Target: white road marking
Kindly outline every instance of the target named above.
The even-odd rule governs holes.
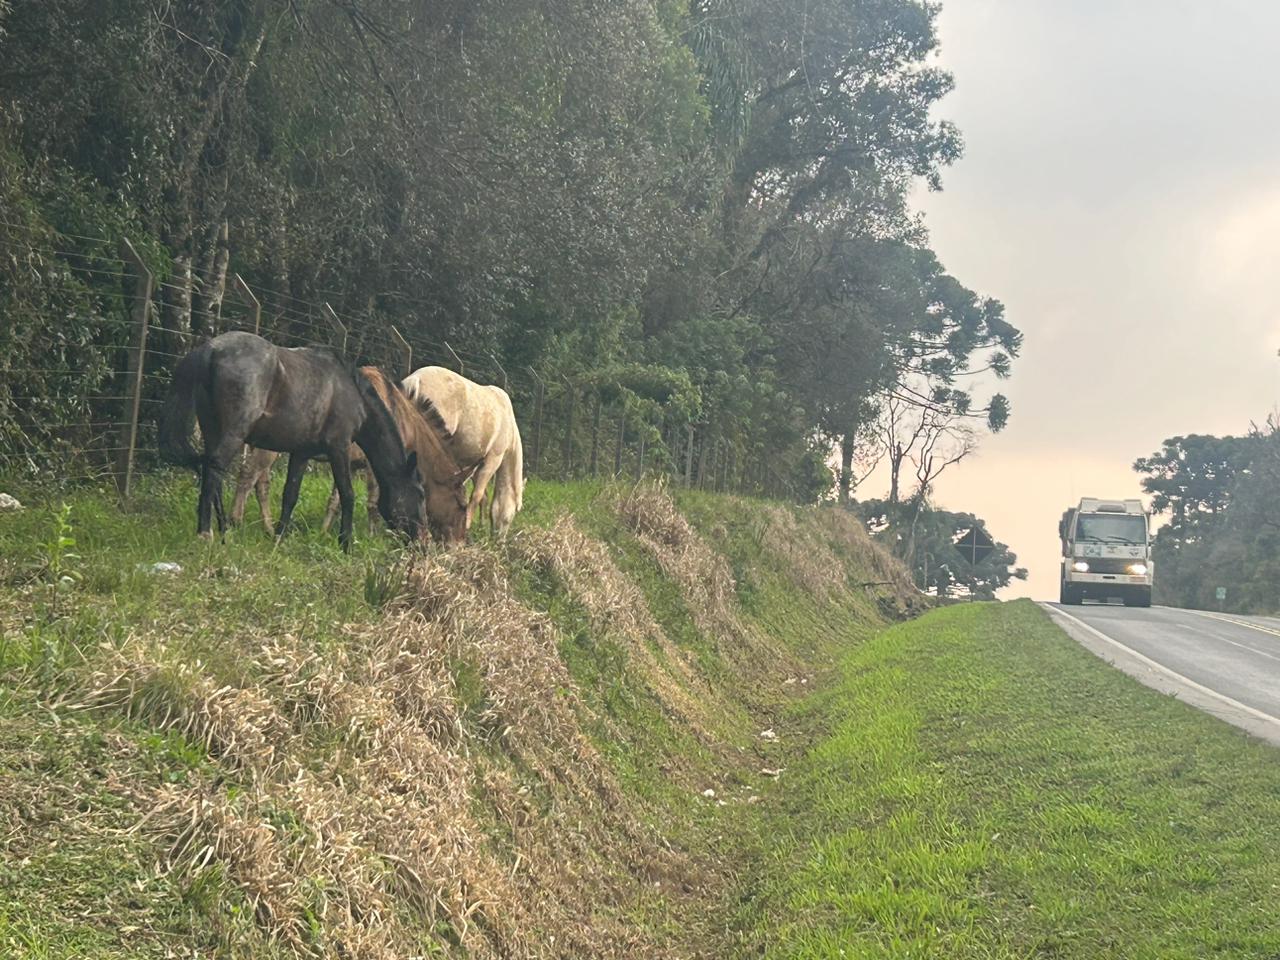
[[[1128,656],[1142,663],[1152,670],[1174,682],[1272,727],[1280,735],[1280,718],[1274,716],[1243,703],[1205,686],[1150,658],[1105,634],[1091,625],[1059,608],[1046,603],[1041,605],[1052,615],[1063,618],[1096,638],[1122,651]]]
[[[1275,629],[1249,621],[1240,619],[1226,615],[1207,611],[1190,610],[1186,611],[1201,616],[1245,627],[1280,638],[1280,630]]]

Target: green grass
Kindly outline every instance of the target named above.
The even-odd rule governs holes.
[[[599,750],[642,822],[691,859],[690,889],[646,884],[643,896],[607,907],[679,955],[802,958],[1232,958],[1270,960],[1280,954],[1280,755],[1207,717],[1137,685],[1074,645],[1030,604],[954,606],[885,631],[868,558],[809,511],[792,512],[808,544],[828,550],[845,568],[847,587],[820,598],[807,591],[777,549],[776,505],[681,490],[674,495],[683,514],[734,571],[738,617],[789,659],[743,680],[728,665],[724,638],[705,635],[683,591],[617,515],[617,487],[531,481],[516,531],[547,527],[569,512],[639,589],[659,627],[693,660],[715,710],[712,745],[683,728],[629,669],[627,639],[598,633],[577,597],[551,573],[518,563],[518,551],[495,544],[524,604],[549,615],[577,695],[580,728]],[[322,473],[306,479],[297,536],[277,547],[254,520],[223,544],[193,538],[194,485],[184,475],[146,477],[126,513],[107,490],[73,488],[53,494],[7,485],[28,507],[0,520],[0,956],[107,959],[164,956],[171,947],[264,960],[284,951],[257,934],[251,905],[221,871],[167,871],[164,833],[139,828],[134,792],[221,782],[228,792],[241,789],[236,771],[152,716],[70,709],[63,700],[96,664],[139,634],[163,640],[168,660],[229,683],[253,684],[251,652],[261,641],[287,632],[318,651],[341,649],[349,624],[375,623],[400,588],[393,544],[361,533],[351,556],[318,529],[330,485]],[[530,786],[530,803],[545,813],[560,801],[478,726],[489,694],[477,665],[461,660],[450,667],[464,722],[475,728],[470,750]],[[475,796],[495,847],[511,842],[511,825]],[[304,739],[317,758],[333,752],[318,724]],[[181,574],[151,573],[156,561],[178,562]],[[778,743],[759,739],[764,726],[776,727]],[[762,769],[785,768],[776,784]],[[432,937],[449,953],[450,933]],[[724,806],[700,796],[710,786]]]
[[[838,683],[805,705],[801,714],[831,731],[789,770],[761,827],[763,837],[780,837],[762,853],[765,864],[738,913],[746,954],[783,958],[1159,958],[1269,960],[1280,951],[1280,757],[1275,750],[1122,676],[1072,643],[1032,604],[954,606],[885,632],[846,656]]]

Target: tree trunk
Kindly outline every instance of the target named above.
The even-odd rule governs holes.
[[[221,224],[208,232],[207,238],[193,292],[192,321],[192,330],[213,336],[221,332],[220,312],[225,293],[229,253],[228,243],[229,225],[224,219]]]
[[[173,353],[183,355],[192,348],[192,257],[188,248],[174,253],[172,272],[167,282],[162,285],[163,323]]]
[[[853,485],[852,478],[855,429],[843,434],[841,441],[841,458],[839,478],[839,503],[843,505],[849,504]]]

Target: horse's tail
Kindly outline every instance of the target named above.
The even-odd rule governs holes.
[[[170,392],[165,409],[159,420],[159,449],[163,459],[180,466],[195,468],[200,466],[204,459],[191,442],[195,419],[194,404],[194,391],[201,381],[207,382],[210,371],[212,350],[209,343],[205,342],[186,355],[174,370]]]

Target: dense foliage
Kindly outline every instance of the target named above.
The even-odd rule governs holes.
[[[1143,476],[1142,487],[1153,499],[1153,511],[1170,517],[1155,538],[1156,590],[1160,603],[1197,608],[1269,613],[1280,611],[1280,426],[1274,418],[1243,437],[1186,436],[1167,439],[1159,452],[1136,461],[1133,468]],[[1226,601],[1217,600],[1217,588],[1226,588]]]
[[[111,419],[110,388],[128,332],[114,243],[127,236],[160,274],[156,364],[224,326],[228,279],[238,273],[273,300],[265,322],[273,337],[304,339],[312,317],[301,305],[329,301],[362,344],[395,326],[420,346],[448,343],[512,372],[534,366],[558,382],[569,376],[634,412],[652,431],[656,457],[678,423],[692,423],[730,444],[739,463],[767,461],[798,497],[812,498],[831,488],[827,456],[839,446],[846,492],[857,448],[876,441],[875,421],[887,397],[999,429],[1009,414],[1002,395],[976,401],[964,378],[982,369],[1005,377],[1021,342],[998,302],[977,295],[944,272],[907,197],[960,155],[960,136],[933,112],[952,80],[934,65],[936,4],[917,0],[631,0],[603,5],[573,0],[288,0],[207,0],[197,3],[61,0],[0,3],[0,394],[0,454],[8,460],[51,443],[50,424]]]

